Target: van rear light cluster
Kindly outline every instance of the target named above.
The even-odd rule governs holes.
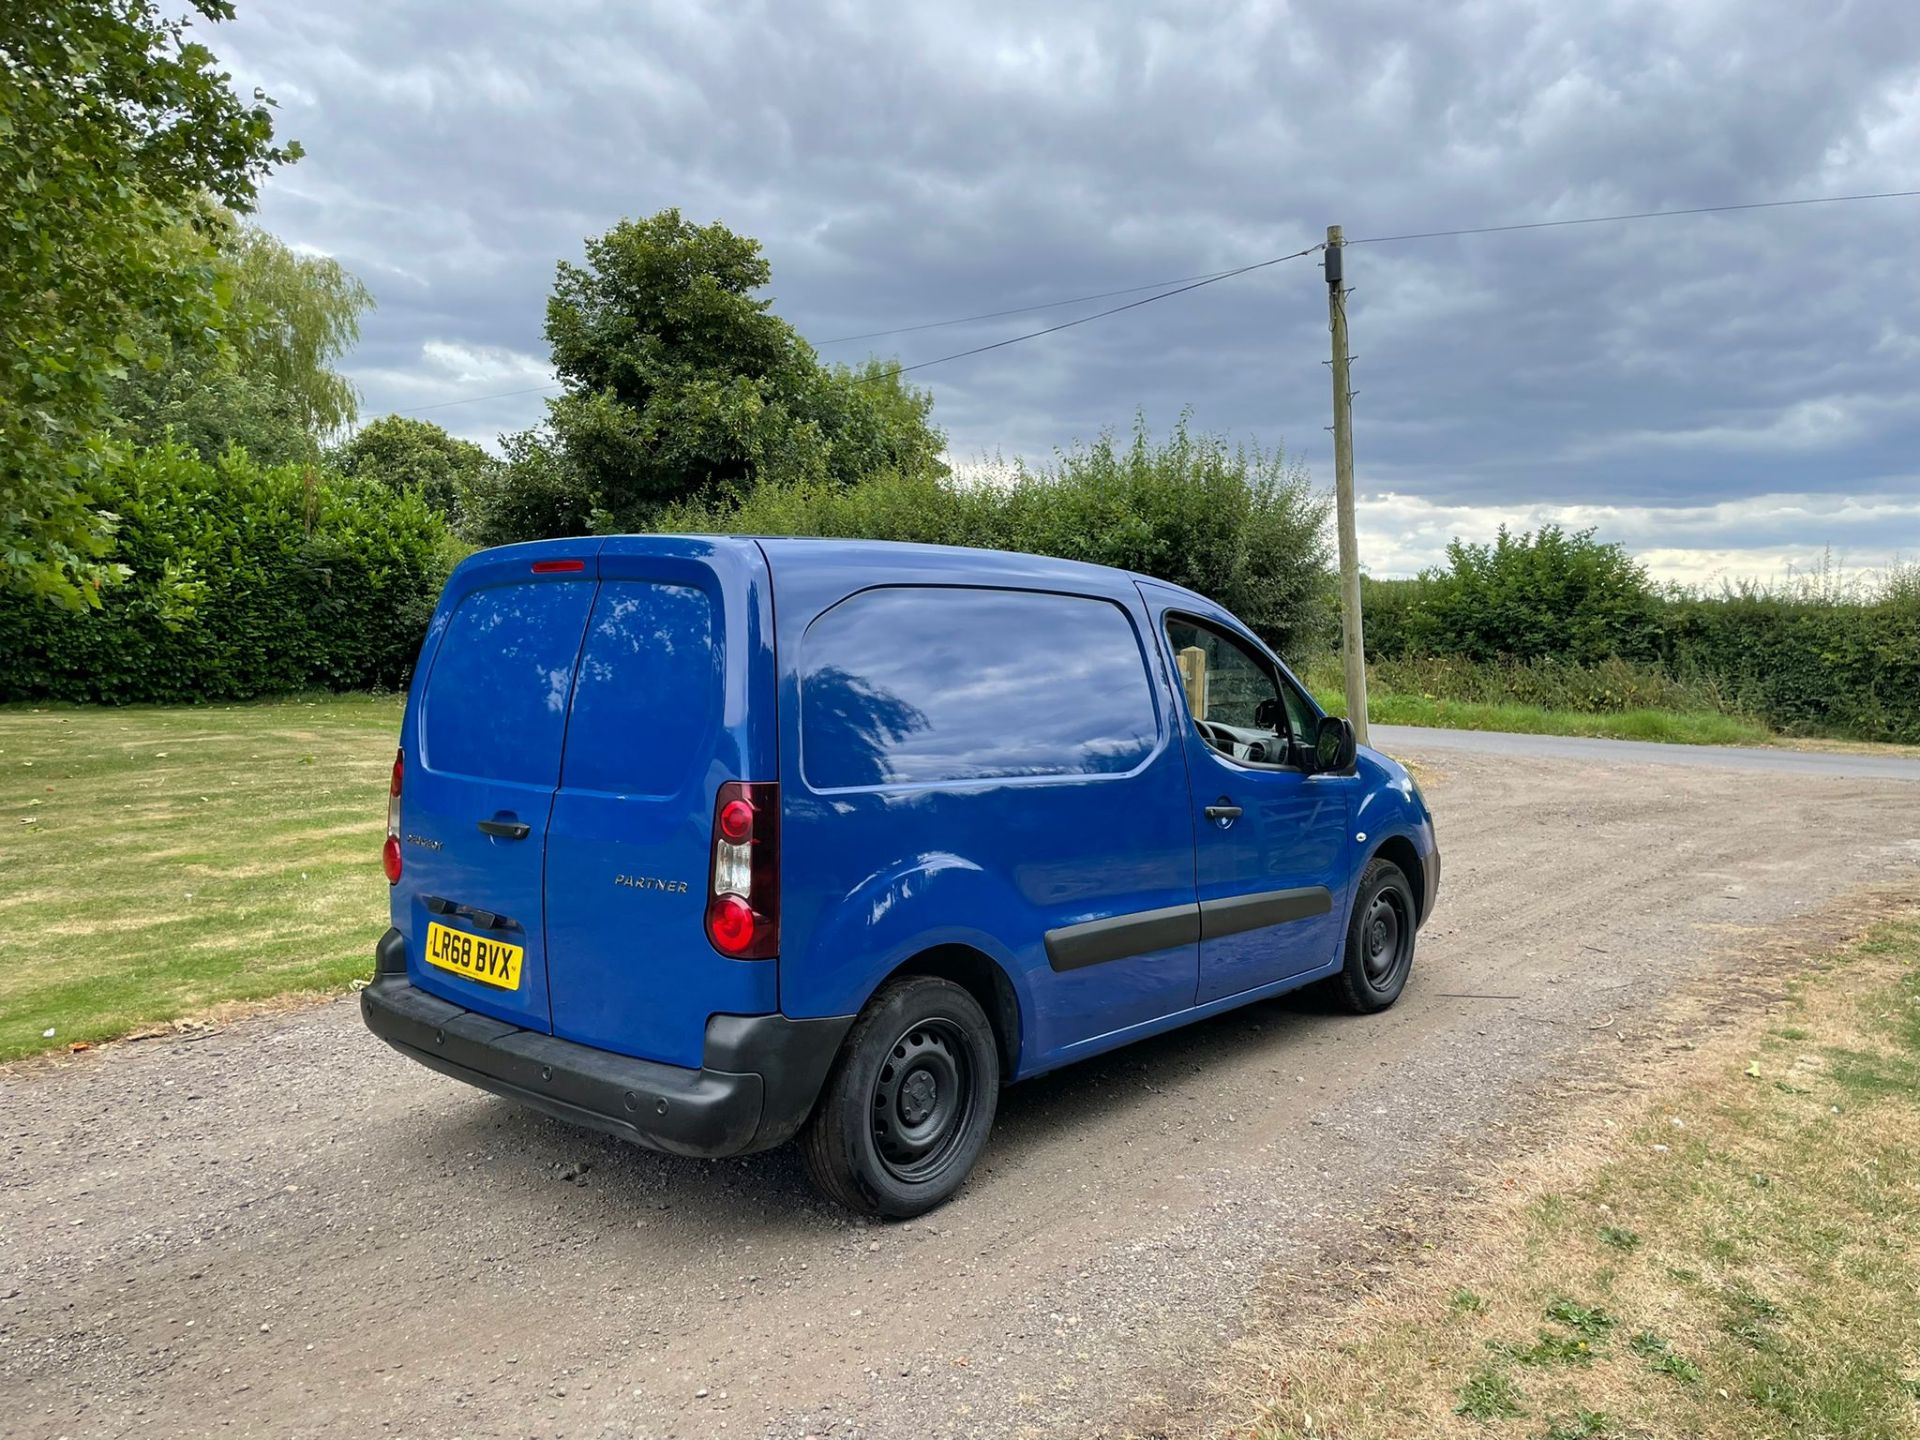
[[[715,803],[709,895],[705,925],[710,943],[723,954],[742,959],[771,958],[779,952],[779,786],[775,783],[726,782],[720,786]]]
[[[402,874],[402,855],[400,843],[400,804],[404,767],[404,750],[397,750],[391,771],[387,813],[386,837],[383,848],[383,867],[390,884],[397,884]]]

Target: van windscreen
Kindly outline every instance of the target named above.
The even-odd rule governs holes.
[[[594,587],[591,582],[544,581],[493,586],[468,593],[460,603],[437,647],[422,702],[422,734],[426,766],[441,773],[549,787],[556,785],[572,675]]]

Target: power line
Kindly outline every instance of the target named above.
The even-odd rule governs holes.
[[[410,415],[490,400],[546,392],[563,388],[559,382],[540,386],[468,397],[390,412],[399,415]]]
[[[1230,269],[992,312],[824,340],[817,345],[835,344],[994,319],[1156,289],[1162,293],[1034,332],[862,378],[864,384],[1050,334],[1210,284],[1308,254],[1323,247],[1316,245],[1300,252]],[[562,389],[557,383],[536,387],[470,397],[392,412],[408,415],[490,400]]]
[[[1155,284],[1136,284],[1121,290],[1103,290],[1091,296],[1074,296],[1069,300],[1049,300],[1039,305],[1017,305],[1012,309],[997,309],[981,315],[963,315],[951,321],[928,321],[924,324],[904,324],[895,330],[876,330],[817,342],[823,346],[836,346],[850,340],[873,340],[891,334],[909,334],[915,330],[936,330],[948,324],[969,324],[975,321],[997,321],[1008,315],[1026,315],[1038,309],[1057,309],[1062,305],[1083,305],[1092,300],[1109,300],[1114,296],[1137,296],[1141,290],[1162,290],[1162,294],[1081,317],[1065,324],[1051,324],[1043,329],[954,353],[860,378],[860,384],[868,384],[912,371],[922,371],[931,365],[938,365],[1006,346],[1018,346],[1022,340],[1039,340],[1041,336],[1113,315],[1195,290],[1207,284],[1241,275],[1321,250],[1322,246],[1309,246],[1291,255],[1279,255],[1226,271],[1209,271],[1204,275],[1187,275],[1184,280],[1161,280]],[[424,411],[443,411],[454,405],[475,405],[484,399],[507,399],[514,396],[532,396],[561,388],[557,383],[520,390],[500,390],[491,396],[468,396],[463,399],[443,399],[434,405],[418,405],[404,411],[394,411],[394,415],[419,415]],[[1165,290],[1165,286],[1180,286],[1175,290]]]
[[[1920,196],[1920,190],[1803,198],[1555,220],[1372,237],[1346,241],[1351,245],[1506,232],[1714,213]],[[1290,255],[1241,267],[1019,307],[839,337],[815,342],[824,345],[883,337],[988,320],[1172,286],[1181,287],[1165,291],[1169,296],[1298,256]],[[988,346],[901,368],[899,373],[1032,338],[1135,307],[1122,306]],[[1144,304],[1166,296],[1157,295],[1135,304]]]
[[[874,383],[900,375],[1028,341],[1143,306],[1231,278],[1314,253],[1325,246],[1317,244],[1296,252],[1271,258],[1232,269],[1190,278],[1187,283],[1177,284],[1177,288],[1160,290],[1157,294],[1035,331],[905,366],[897,366],[875,374],[860,377],[860,383]],[[562,388],[556,384],[438,403],[394,413],[411,414],[486,400],[541,392]],[[1086,301],[1104,297],[1091,295],[1077,298],[968,318],[985,319]],[[903,328],[909,330],[966,322],[956,320]],[[1158,287],[1143,286],[1105,293],[1109,295],[1130,293]],[[904,333],[899,330],[875,334]]]
[[[1687,208],[1371,237],[1346,241],[1351,245],[1506,232],[1727,212],[1840,203],[1880,199],[1920,197],[1920,190],[1893,192],[1881,192]],[[1252,265],[1002,310],[839,337],[815,342],[824,345],[878,338],[1000,318],[1173,286],[1166,294],[1174,294],[1296,256],[1285,256]],[[1134,307],[1122,306],[1025,336],[926,362],[932,365],[1062,329]],[[922,368],[916,364],[891,373]]]
[[[1312,254],[1324,248],[1323,244],[1315,244],[1304,249],[1212,275],[1155,295],[1038,330],[910,365],[896,367],[862,378],[862,383],[871,383],[896,377],[903,374],[1017,344],[1150,304],[1214,283]]]
[[[1149,290],[1159,291],[1142,299],[1028,333],[863,377],[863,382],[874,382],[1036,339],[1324,249],[1317,244],[1301,251],[1222,271],[955,318],[838,337],[816,343],[828,345],[980,322]],[[1920,197],[1920,190],[1835,195],[1673,209],[1363,237],[1344,242],[1349,245],[1388,243],[1724,213]],[[562,389],[561,383],[466,397],[393,412],[408,415]]]
[[[1879,192],[1709,206],[1488,226],[1367,237],[1346,242],[1353,245],[1488,234],[1717,213],[1832,204],[1881,199],[1920,197],[1920,189],[1894,192]]]
[[[812,342],[816,347],[909,333],[1024,314],[1051,308],[1056,308],[1195,282],[1219,279],[1241,272],[1237,270],[1222,270],[1063,299],[966,316],[838,337]]]

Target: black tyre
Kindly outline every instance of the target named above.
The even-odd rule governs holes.
[[[999,1057],[992,1026],[974,998],[962,987],[939,978],[914,975],[883,986],[853,1026],[800,1141],[812,1180],[827,1198],[857,1212],[893,1218],[914,1217],[943,1203],[961,1187],[983,1149],[994,1118],[999,1090]]]
[[[1403,872],[1389,861],[1375,859],[1366,866],[1357,888],[1345,944],[1345,961],[1342,971],[1329,982],[1329,990],[1354,1014],[1368,1014],[1389,1008],[1401,995],[1413,961],[1418,911],[1411,886]]]

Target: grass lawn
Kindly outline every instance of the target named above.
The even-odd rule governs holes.
[[[1494,1440],[1596,1440],[1690,1435],[1708,1440],[1893,1440],[1920,1435],[1920,981],[1920,917],[1912,907],[1806,979],[1792,1004],[1705,1048],[1641,1097],[1620,1096],[1611,1114],[1505,1181],[1444,1251],[1406,1267],[1402,1278],[1296,1353],[1259,1353],[1257,1399],[1234,1435],[1264,1440],[1470,1436]]]
[[[384,789],[400,720],[401,699],[350,694],[217,707],[0,707],[0,895],[0,1060],[120,1035],[144,1025],[280,995],[333,992],[368,971],[387,905],[378,856],[384,821]],[[1553,729],[1520,707],[1408,702],[1385,696],[1376,706],[1376,721],[1705,741],[1752,741],[1766,733],[1707,731],[1715,715],[1660,715],[1646,728]],[[1572,718],[1610,724],[1634,720],[1628,715]]]
[[[1369,691],[1367,700],[1371,723],[1521,733],[1582,736],[1695,744],[1760,745],[1780,743],[1780,737],[1763,725],[1748,719],[1708,712],[1681,712],[1645,709],[1620,712],[1581,712],[1507,703],[1473,702]],[[1316,690],[1315,699],[1332,714],[1346,714],[1344,695],[1337,690]]]
[[[114,1035],[230,1002],[337,989],[371,969],[371,947],[385,924],[386,886],[379,864],[387,781],[402,709],[398,697],[328,697],[207,708],[0,708],[0,950],[0,1060]]]

